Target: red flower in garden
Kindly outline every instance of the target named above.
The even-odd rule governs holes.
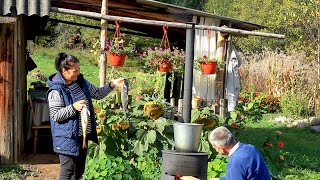
[[[234,123],[231,123],[231,127],[234,128],[238,128],[238,124]]]
[[[280,141],[277,143],[277,144],[279,148],[283,148],[284,147],[284,143]]]

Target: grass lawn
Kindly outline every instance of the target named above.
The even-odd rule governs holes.
[[[252,144],[261,149],[264,141],[271,134],[275,134],[276,131],[281,131],[280,139],[286,146],[282,149],[285,153],[285,161],[289,165],[277,166],[281,179],[294,179],[299,180],[303,179],[308,180],[320,180],[320,151],[319,147],[320,141],[320,134],[313,132],[309,129],[287,128],[285,124],[273,122],[269,119],[272,119],[277,116],[274,114],[269,115],[265,115],[263,120],[257,123],[251,123],[247,124],[246,130],[239,133],[237,137],[239,141]]]

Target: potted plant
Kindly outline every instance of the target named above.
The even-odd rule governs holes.
[[[106,42],[106,46],[104,49],[104,53],[108,54],[107,55],[108,63],[112,66],[122,66],[124,63],[126,56],[132,53],[133,48],[131,47],[125,47],[124,44],[124,40],[121,38],[114,38],[111,42],[108,38]]]
[[[156,69],[161,72],[167,72],[171,71],[176,72],[183,72],[183,69],[185,54],[183,50],[180,50],[174,46],[172,52],[170,48],[166,49],[163,49],[159,47],[154,47],[156,48],[148,48],[141,56],[142,58],[145,62],[145,68],[148,69]]]
[[[200,68],[203,74],[215,74],[217,70],[217,67],[219,67],[219,69],[223,69],[223,65],[224,65],[222,61],[215,58],[212,58],[205,55],[201,56],[203,57],[198,57],[196,60],[197,63],[200,63],[196,65],[201,67]]]

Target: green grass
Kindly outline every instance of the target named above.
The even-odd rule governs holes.
[[[288,166],[283,166],[278,169],[281,175],[282,179],[298,179],[296,180],[304,179],[309,180],[314,179],[320,179],[320,153],[319,155],[320,134],[313,132],[309,129],[287,128],[285,124],[276,123],[269,120],[275,117],[275,115],[267,115],[262,121],[255,123],[251,123],[247,124],[246,130],[239,133],[238,136],[238,140],[245,143],[249,143],[254,145],[260,149],[262,148],[263,141],[269,136],[277,131],[281,131],[283,134],[280,135],[282,141],[284,142],[285,146],[283,150],[286,152],[285,156]]]
[[[60,52],[64,52],[73,55],[79,59],[81,64],[81,72],[85,77],[88,81],[97,86],[99,86],[99,70],[97,58],[91,53],[87,50],[70,50],[66,49],[50,48],[36,47],[34,51],[31,56],[34,61],[37,65],[37,68],[29,72],[27,78],[28,88],[30,87],[30,83],[36,81],[40,81],[47,84],[46,78],[50,75],[56,72],[54,64],[55,59],[56,55]],[[135,57],[127,57],[124,66],[118,67],[107,67],[107,82],[112,79],[120,77],[125,77],[130,79],[130,85],[132,90],[134,94],[137,94],[139,90],[136,89],[147,88],[151,88],[155,86],[156,80],[156,75],[141,73],[141,63],[139,63],[139,59]]]

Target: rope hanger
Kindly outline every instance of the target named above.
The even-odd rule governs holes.
[[[160,45],[160,47],[163,47],[163,45],[165,49],[169,49],[170,51],[170,46],[168,37],[167,35],[168,25],[165,25],[162,27],[163,31],[163,35]]]
[[[121,38],[120,27],[120,20],[118,19],[115,20],[116,28],[114,36],[114,39],[118,39]]]

